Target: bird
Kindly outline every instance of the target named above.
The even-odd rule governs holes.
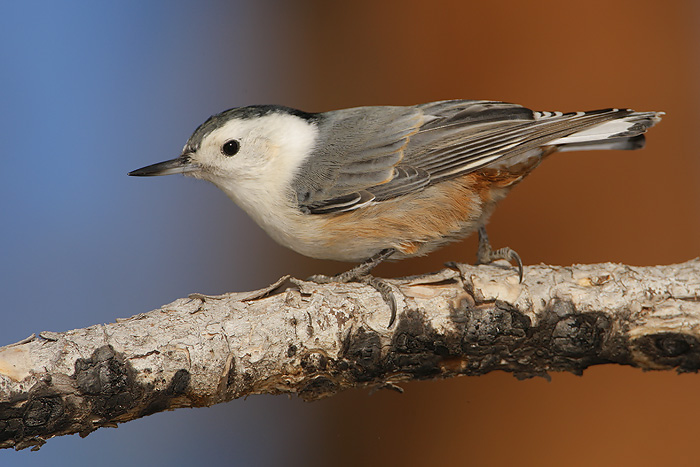
[[[368,106],[313,113],[278,105],[255,105],[232,108],[210,117],[193,132],[178,157],[129,172],[132,177],[180,174],[212,182],[250,216],[275,242],[311,258],[360,263],[348,271],[334,276],[311,276],[317,282],[362,282],[375,288],[391,308],[390,327],[396,318],[396,301],[387,282],[370,274],[372,269],[386,259],[397,260],[428,254],[438,248],[478,232],[477,265],[503,259],[517,262],[519,281],[524,277],[521,257],[511,248],[492,249],[484,227],[499,201],[548,156],[556,152],[587,150],[632,150],[644,147],[646,131],[660,120],[664,112],[638,112],[628,109],[611,108],[581,112],[535,111],[517,104],[486,100],[446,100],[409,106]]]

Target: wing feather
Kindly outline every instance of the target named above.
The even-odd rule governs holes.
[[[318,114],[319,141],[323,142],[300,170],[294,182],[300,210],[315,214],[350,211],[373,203],[419,191],[432,184],[488,167],[496,168],[520,163],[533,157],[540,158],[548,144],[593,147],[608,138],[617,138],[614,147],[629,148],[639,147],[640,141],[626,145],[625,138],[636,138],[660,118],[657,113],[635,113],[630,110],[606,109],[589,112],[564,113],[558,112],[536,112],[518,105],[493,101],[452,100],[436,102],[410,107],[363,107]],[[604,123],[627,118],[628,125],[608,124],[610,133]],[[585,130],[598,126],[603,130],[600,139],[596,139],[598,132]],[[618,127],[626,131],[615,133]]]

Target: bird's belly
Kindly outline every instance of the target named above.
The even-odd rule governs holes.
[[[432,186],[417,193],[375,203],[353,211],[322,215],[303,215],[303,225],[291,243],[286,245],[300,253],[314,258],[353,262],[363,261],[385,248],[393,248],[397,250],[392,259],[424,255],[448,243],[468,236],[487,220],[496,203],[508,191],[510,184],[499,187],[483,179],[483,175],[471,174]]]

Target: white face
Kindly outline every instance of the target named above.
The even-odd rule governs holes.
[[[233,119],[205,136],[199,148],[191,157],[191,163],[201,169],[187,174],[210,181],[230,195],[234,195],[237,201],[248,197],[245,192],[252,190],[256,192],[262,189],[271,193],[278,193],[288,190],[289,184],[303,162],[311,154],[318,130],[315,126],[298,117],[282,113],[273,113],[262,117],[246,119]]]

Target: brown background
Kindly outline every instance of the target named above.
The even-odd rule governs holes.
[[[489,230],[493,245],[514,247],[527,263],[567,264],[609,261],[640,265],[680,262],[697,256],[700,249],[700,164],[697,147],[700,95],[700,6],[693,1],[663,2],[658,1],[526,2],[514,1],[445,3],[411,1],[380,3],[339,3],[307,9],[300,32],[305,37],[307,86],[300,90],[298,105],[321,110],[368,104],[409,104],[448,98],[483,98],[516,102],[541,110],[587,110],[612,106],[668,112],[663,122],[650,132],[646,150],[634,152],[592,152],[563,154],[551,158],[510,194],[493,216]],[[356,390],[319,403],[329,424],[322,445],[330,458],[347,456],[342,465],[672,465],[691,465],[700,435],[700,376],[645,372],[630,368],[603,366],[587,370],[583,377],[553,373],[551,383],[541,379],[518,381],[507,373],[407,384],[403,395],[383,391],[371,396]],[[396,276],[438,269],[447,260],[473,261],[476,241],[472,238],[424,258],[380,266],[377,275]],[[329,272],[343,268],[328,262]]]

